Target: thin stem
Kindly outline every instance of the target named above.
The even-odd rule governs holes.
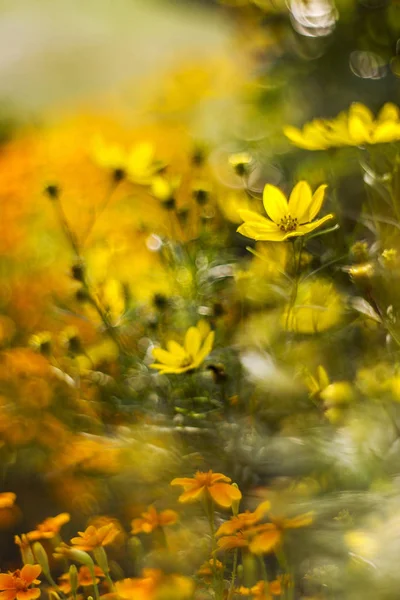
[[[238,559],[238,549],[237,547],[234,551],[232,574],[230,586],[228,596],[228,600],[232,600],[231,599],[233,595],[237,569]]]

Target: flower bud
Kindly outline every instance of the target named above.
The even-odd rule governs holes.
[[[33,553],[35,558],[37,562],[42,568],[42,570],[45,576],[48,577],[50,576],[50,572],[48,558],[47,554],[40,542],[35,542],[32,547]]]
[[[69,579],[71,587],[71,591],[73,595],[74,597],[78,588],[78,571],[76,565],[72,564],[69,569]]]

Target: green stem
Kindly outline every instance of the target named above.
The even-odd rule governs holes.
[[[237,547],[234,551],[234,555],[232,572],[232,576],[228,595],[228,600],[232,600],[231,599],[233,595],[237,569],[238,559],[238,549]]]
[[[301,264],[301,260],[303,245],[303,239],[301,236],[299,239],[299,250],[296,258],[296,240],[293,241],[293,255],[294,275],[293,284],[290,302],[287,313],[285,327],[286,331],[288,331],[290,318],[297,298],[298,287],[299,283],[299,277]]]

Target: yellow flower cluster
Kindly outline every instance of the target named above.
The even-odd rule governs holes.
[[[353,103],[347,112],[341,112],[335,119],[317,119],[305,124],[302,130],[292,126],[286,126],[284,130],[285,136],[295,145],[306,150],[323,150],[334,147],[353,146],[394,142],[400,140],[400,110],[394,103],[387,103],[382,107],[376,118],[368,107],[360,103]]]

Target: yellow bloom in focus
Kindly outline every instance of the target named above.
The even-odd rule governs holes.
[[[152,352],[154,359],[159,361],[150,365],[151,368],[158,369],[161,374],[172,373],[183,373],[195,369],[200,366],[207,356],[211,351],[214,340],[214,332],[210,331],[209,325],[204,321],[199,321],[196,327],[190,327],[186,332],[183,346],[172,340],[167,341],[167,351],[160,348],[154,348]]]
[[[177,523],[178,515],[174,510],[165,510],[158,513],[154,506],[150,506],[146,512],[143,512],[140,518],[136,518],[132,520],[132,534],[145,533],[150,533],[160,526],[160,528]]]
[[[190,578],[176,574],[164,574],[161,570],[147,568],[142,571],[143,577],[126,579],[115,582],[116,591],[119,597],[126,600],[189,600],[193,595],[195,584]]]
[[[239,489],[231,484],[231,479],[220,473],[215,473],[211,470],[207,472],[202,472],[198,471],[193,478],[176,478],[171,481],[172,486],[178,485],[184,487],[184,493],[179,497],[179,501],[183,503],[200,500],[206,495],[219,505],[226,508],[231,507],[234,502],[240,501],[242,495]]]
[[[400,109],[392,103],[386,103],[380,111],[376,119],[368,108],[360,103],[355,103],[350,106],[348,113],[343,112],[333,119],[316,119],[304,125],[302,130],[292,126],[284,127],[284,133],[293,144],[301,148],[311,150],[323,150],[331,147],[356,146],[367,144],[389,143],[400,140]]]
[[[320,219],[313,221],[321,209],[327,185],[321,185],[313,195],[309,184],[305,181],[300,181],[295,186],[292,191],[288,202],[281,190],[273,185],[267,184],[264,189],[263,196],[263,202],[265,210],[270,218],[268,219],[253,211],[247,210],[242,210],[238,213],[245,222],[236,230],[243,235],[256,240],[271,241],[284,241],[292,237],[306,235],[334,217],[331,213]]]

